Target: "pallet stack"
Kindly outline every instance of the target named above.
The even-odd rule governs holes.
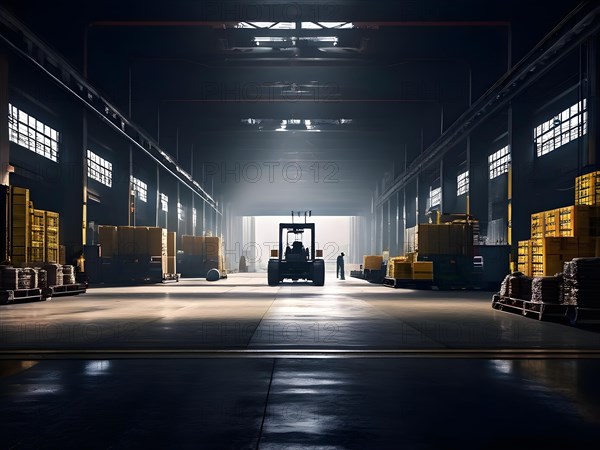
[[[100,247],[100,255],[104,260],[117,259],[134,262],[138,260],[146,262],[151,261],[155,262],[160,261],[162,274],[169,273],[168,260],[168,235],[167,230],[159,227],[131,226],[99,226],[98,230]]]
[[[406,257],[395,257],[388,260],[387,277],[397,280],[433,280],[433,262],[429,261],[413,261]]]
[[[213,268],[217,269],[221,272],[224,268],[224,257],[222,247],[221,238],[214,236],[198,236],[182,235],[182,250],[186,256],[192,256],[202,260],[205,267],[203,267],[202,272],[208,271]]]
[[[542,277],[551,276],[562,271],[564,263],[578,257],[591,257],[596,255],[596,241],[600,233],[600,194],[600,172],[596,172],[576,178],[576,184],[575,205],[531,214],[531,239],[527,241],[519,241],[518,246],[518,256],[517,269],[525,275],[532,277]]]

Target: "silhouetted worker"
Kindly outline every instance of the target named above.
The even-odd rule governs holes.
[[[344,267],[344,258],[342,258],[346,255],[342,251],[341,254],[337,257],[336,272],[336,277],[340,278],[341,280],[345,280]]]
[[[287,259],[292,250],[290,246],[288,245],[290,244],[288,244],[285,251],[285,258]]]

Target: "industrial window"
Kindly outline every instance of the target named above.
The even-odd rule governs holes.
[[[161,206],[161,210],[165,212],[168,212],[168,196],[162,193],[159,193],[159,195]]]
[[[437,187],[439,188],[431,189],[430,187],[429,201],[430,199],[430,207],[433,207],[441,204],[441,187]]]
[[[511,160],[510,154],[508,145],[494,153],[488,157],[489,167],[489,180],[493,179],[503,174],[508,172],[509,167]]]
[[[112,185],[112,163],[106,160],[89,150],[87,150],[87,159],[88,177],[89,177],[109,187],[113,186]]]
[[[457,176],[457,196],[460,196],[468,193],[469,191],[469,171],[465,171]]]
[[[196,208],[193,208],[192,211],[192,224],[194,231],[197,225],[197,212]]]
[[[130,180],[132,185],[132,189],[136,194],[138,199],[143,202],[147,202],[147,184],[136,178],[132,176],[131,176]]]
[[[566,109],[551,119],[541,124],[534,129],[534,141],[538,158],[570,142],[579,138],[587,133],[587,109],[586,98],[567,109]]]
[[[9,105],[8,123],[9,125],[9,140],[51,160],[57,162],[58,153],[59,133],[55,130],[46,125],[10,104]]]
[[[178,216],[178,220],[183,221],[184,219],[184,208],[182,204],[178,202],[177,205]]]

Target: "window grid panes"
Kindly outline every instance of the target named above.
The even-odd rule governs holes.
[[[587,103],[585,98],[581,101],[566,109],[551,119],[534,128],[534,141],[536,148],[536,152],[538,157],[542,156],[570,142],[579,138],[587,133]]]
[[[462,173],[457,176],[457,196],[460,196],[468,193],[469,191],[469,171],[467,171]]]
[[[429,194],[430,200],[430,205],[431,207],[435,206],[440,205],[441,201],[441,187],[437,187],[439,188],[431,189],[430,187],[430,196]]]
[[[168,196],[162,193],[159,193],[159,195],[161,206],[161,210],[165,212],[168,212]]]
[[[183,221],[184,219],[184,208],[182,204],[178,202],[177,206],[178,216],[178,220]]]
[[[508,145],[494,153],[488,157],[489,167],[489,180],[493,179],[503,174],[508,172],[511,159]]]
[[[58,153],[58,147],[60,135],[57,131],[46,125],[10,104],[9,105],[8,123],[9,127],[9,140],[57,163]]]
[[[93,179],[109,187],[113,186],[112,185],[112,163],[106,160],[89,150],[87,152],[87,157],[88,177]]]
[[[147,184],[140,180],[132,176],[131,178],[132,190],[135,192],[138,199],[143,202],[147,202]]]

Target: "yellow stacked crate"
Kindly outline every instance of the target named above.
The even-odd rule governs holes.
[[[433,262],[429,261],[416,261],[412,263],[412,269],[413,273],[412,275],[412,279],[417,280],[433,280]]]
[[[575,205],[596,205],[600,204],[600,171],[595,172],[583,175],[576,178],[575,195]]]
[[[363,258],[363,270],[380,270],[383,262],[383,257],[380,255],[365,255]]]
[[[544,227],[545,231],[544,233],[544,237],[559,237],[559,209],[544,211]]]
[[[518,253],[517,270],[527,276],[532,276],[532,240],[526,240],[524,241],[518,241]]]
[[[564,262],[569,261],[577,257],[585,257],[594,256],[595,250],[595,243],[591,243],[588,239],[581,240],[575,237],[549,237],[532,240],[532,277],[551,276],[562,271]]]
[[[194,248],[195,237],[190,235],[182,235],[182,243],[181,248],[185,255],[194,255],[195,253],[194,254],[195,246]]]
[[[31,208],[31,244],[29,256],[29,262],[43,262],[45,259],[45,211]]]
[[[545,223],[544,212],[538,212],[540,213],[535,213],[531,215],[531,238],[534,239],[543,238],[545,235]]]
[[[59,214],[55,212],[45,211],[45,261],[50,262],[57,263],[61,260],[60,256],[59,229]]]
[[[31,228],[31,206],[29,198],[29,189],[14,187],[11,190],[12,219],[11,228],[11,247],[12,263],[17,265],[27,263],[30,250]]]
[[[135,246],[135,227],[129,226],[118,226],[117,229],[118,255],[125,258],[130,257],[134,254]]]

